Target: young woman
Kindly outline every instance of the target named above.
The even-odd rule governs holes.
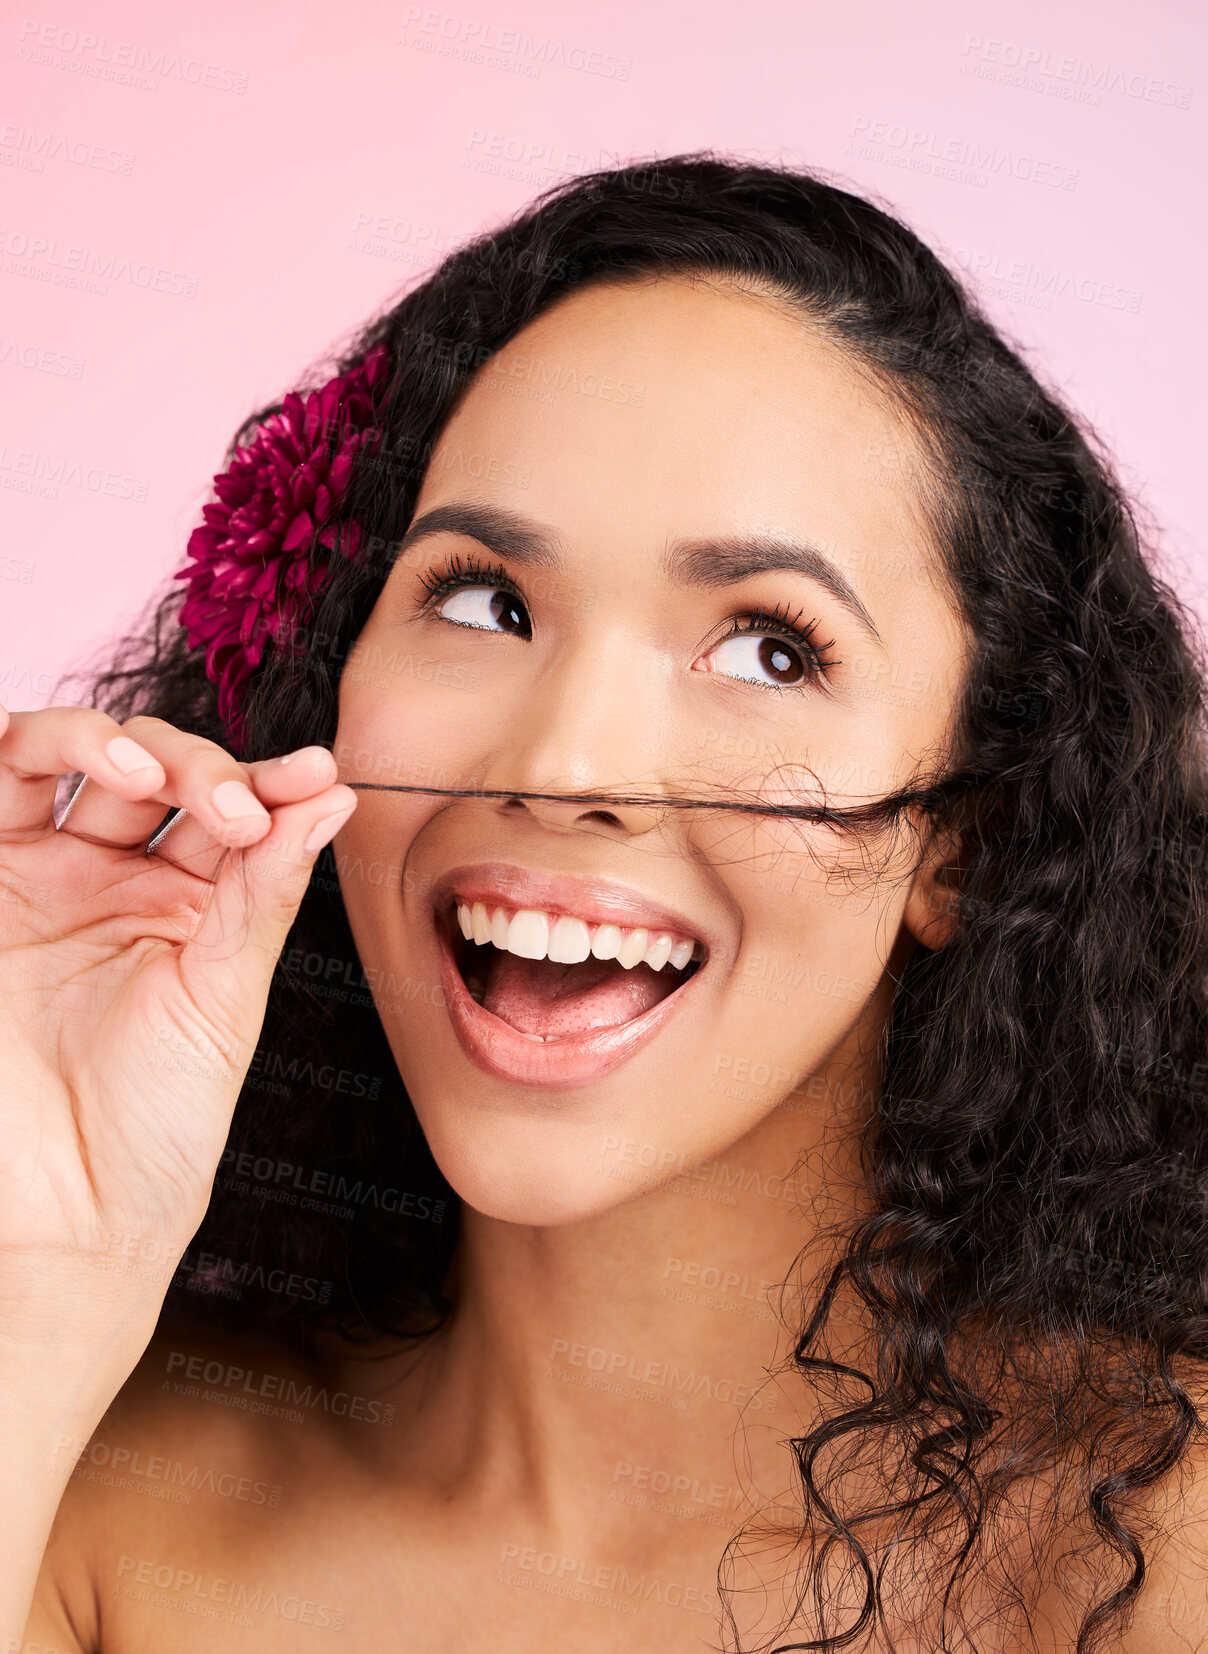
[[[574,179],[454,255],[353,342],[328,385],[249,419],[154,624],[72,705],[6,715],[0,736],[0,973],[4,1052],[0,1297],[5,1362],[4,1629],[24,1654],[162,1649],[841,1650],[1185,1650],[1208,1639],[1204,1393],[1208,1110],[1208,799],[1202,646],[1190,617],[1142,556],[1127,505],[1089,439],[908,229],[866,201],[809,176],[699,154]]]

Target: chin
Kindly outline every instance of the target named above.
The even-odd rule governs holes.
[[[546,1121],[528,1111],[510,1111],[498,1101],[482,1108],[455,1103],[444,1093],[436,1098],[414,1097],[415,1109],[434,1159],[453,1190],[472,1209],[498,1221],[549,1229],[598,1217],[671,1180],[679,1160],[653,1168],[618,1163],[608,1144],[633,1135],[638,1126],[610,1126],[597,1115]]]

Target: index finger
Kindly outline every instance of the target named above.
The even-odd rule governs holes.
[[[123,740],[127,754],[138,745],[122,735],[122,729],[113,718],[99,709],[68,706],[5,713],[4,726],[0,733],[0,832],[53,827],[53,808],[59,778],[74,771],[94,773],[117,794],[128,798],[145,795],[149,787],[162,785],[166,773],[154,755],[142,752],[146,767],[132,769],[128,758],[116,764],[109,746]]]
[[[331,750],[315,745],[270,759],[247,762],[243,765],[248,783],[265,808],[302,801],[332,786],[338,776],[338,766]],[[212,882],[227,850],[189,810],[183,810],[156,835],[151,847],[156,853],[195,874]]]

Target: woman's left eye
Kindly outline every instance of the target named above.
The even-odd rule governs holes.
[[[810,640],[814,624],[800,630],[798,642],[783,634],[788,630],[798,630],[781,619],[756,614],[744,617],[736,623],[734,632],[709,652],[707,670],[748,682],[779,689],[803,688],[826,675],[824,662],[819,651]]]
[[[712,653],[723,663],[714,669],[745,681],[775,684],[782,687],[793,686],[806,680],[808,673],[798,650],[791,649],[781,640],[764,635],[751,635],[728,639]]]
[[[503,632],[525,638],[531,638],[531,622],[523,602],[511,591],[498,587],[480,585],[462,587],[444,598],[436,607],[436,613],[455,623],[475,628]]]

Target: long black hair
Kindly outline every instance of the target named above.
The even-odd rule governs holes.
[[[1190,1386],[1208,1352],[1208,900],[1208,795],[1203,644],[1193,618],[1140,550],[1136,519],[1096,441],[993,328],[942,262],[889,212],[812,174],[701,153],[598,172],[561,182],[505,226],[468,242],[358,334],[322,377],[385,341],[393,367],[379,453],[359,456],[343,511],[365,529],[364,556],[334,558],[316,542],[310,557],[333,564],[302,652],[269,652],[250,685],[245,759],[336,739],[339,676],[409,523],[429,455],[458,394],[491,356],[561,295],[587,283],[679,272],[719,273],[780,297],[851,356],[909,419],[925,461],[917,478],[954,598],[975,642],[953,759],[982,783],[935,804],[936,826],[960,829],[952,886],[960,923],[949,945],[909,956],[892,1004],[881,1089],[861,1131],[872,1214],[852,1223],[804,1307],[792,1362],[825,1402],[818,1424],[794,1442],[803,1499],[798,1606],[815,1614],[807,1635],[775,1647],[839,1650],[876,1634],[891,1575],[924,1561],[942,1617],[933,1646],[951,1647],[963,1582],[991,1568],[996,1517],[1014,1489],[1049,1466],[1102,1569],[1083,1599],[1077,1654],[1090,1654],[1127,1622],[1146,1568],[1139,1499],[1204,1436]],[[168,1295],[163,1314],[303,1337],[308,1326],[421,1338],[445,1322],[459,1204],[429,1154],[390,1053],[341,903],[334,851],[320,858],[274,978],[267,1015],[204,1223]],[[177,582],[89,684],[92,701],[120,719],[147,712],[230,746],[201,657],[181,634]],[[828,1317],[842,1292],[862,1307],[878,1354],[862,1374],[828,1356]],[[836,1555],[864,1589],[863,1607],[842,1615],[825,1601]],[[861,1455],[883,1479],[875,1505],[853,1504],[844,1477]],[[1004,1572],[1001,1613],[1030,1623],[1020,1581]],[[917,1541],[879,1555],[874,1533],[886,1524]],[[237,432],[230,455],[280,403],[254,413]]]

